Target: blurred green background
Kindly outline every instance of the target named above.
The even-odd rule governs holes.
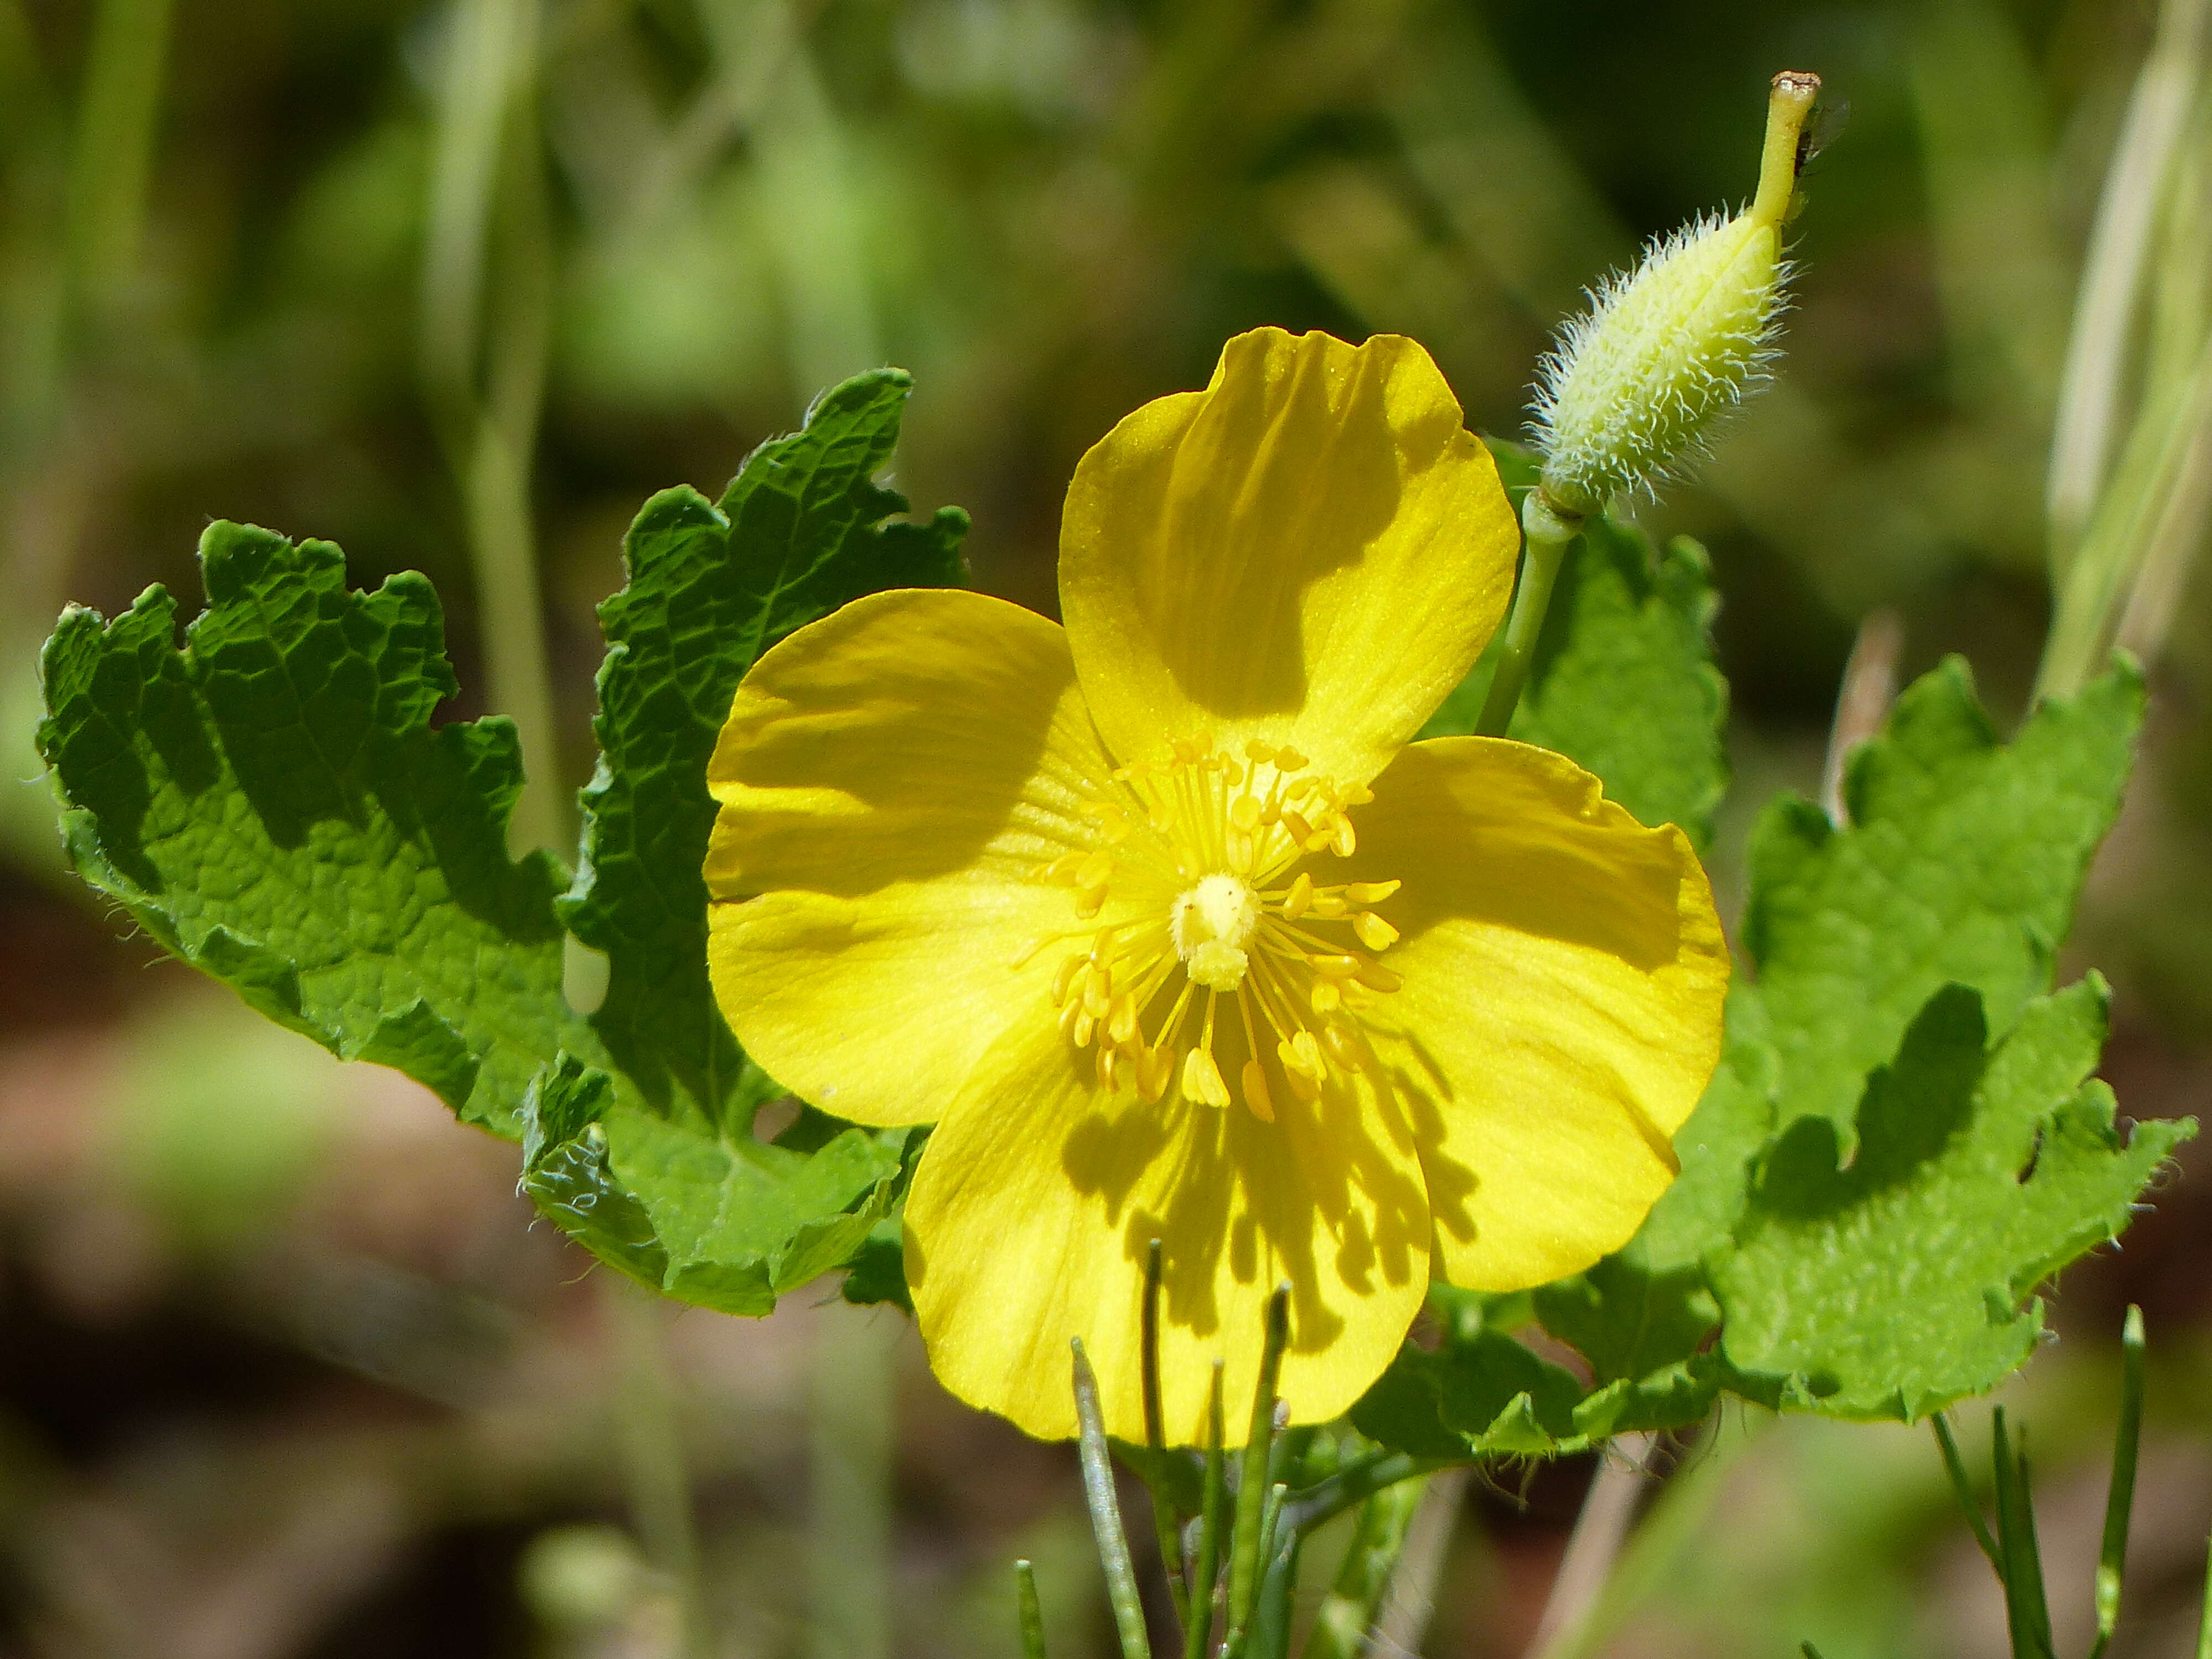
[[[619,584],[619,535],[646,495],[679,481],[714,491],[826,382],[888,361],[917,376],[896,483],[922,508],[966,507],[976,584],[1048,611],[1059,499],[1077,456],[1138,402],[1204,382],[1224,337],[1255,324],[1413,333],[1437,356],[1478,430],[1517,434],[1534,358],[1583,288],[1656,232],[1749,193],[1770,74],[1815,69],[1850,118],[1809,172],[1796,302],[1778,381],[1644,521],[1713,549],[1738,785],[1714,872],[1729,895],[1749,816],[1776,787],[1815,787],[1838,676],[1863,617],[1898,611],[1908,673],[1962,650],[2002,720],[2023,706],[2047,618],[2043,480],[2084,240],[2154,16],[2148,0],[1558,3],[1219,0],[0,0],[0,1653],[58,1656],[673,1655],[695,1577],[714,1653],[851,1658],[1013,1652],[1009,1560],[1036,1558],[1060,1656],[1103,1655],[1109,1638],[1066,1448],[1039,1448],[945,1400],[898,1319],[803,1293],[762,1323],[643,1305],[598,1276],[514,1194],[514,1152],[459,1127],[404,1079],[331,1061],[165,963],[65,876],[33,747],[36,647],[65,600],[115,611],[152,580],[193,595],[196,536],[216,516],[339,541],[360,584],[419,568],[445,596],[466,714],[499,707],[534,726],[533,775],[584,781],[599,601]],[[1920,1433],[1731,1416],[1661,1486],[1613,1654],[1998,1655],[2002,1613]],[[2146,1305],[2155,1358],[2125,1654],[2187,1653],[2212,1487],[2212,1187],[2199,1178],[2057,1289],[2058,1344],[2011,1393],[2038,1437],[2061,1616],[2084,1629],[2120,1308]],[[2212,597],[2187,587],[2164,629],[2144,769],[2094,879],[2072,969],[2100,966],[2120,989],[2108,1074],[2136,1116],[2204,1110],[2212,1001]],[[1588,1458],[1474,1491],[1450,1533],[1425,1652],[1521,1652],[1592,1468]],[[530,826],[557,841],[562,792],[542,791]]]

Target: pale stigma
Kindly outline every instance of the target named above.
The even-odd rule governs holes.
[[[1246,949],[1257,928],[1261,913],[1260,902],[1249,884],[1237,876],[1217,873],[1206,876],[1173,901],[1170,925],[1172,941],[1191,981],[1214,991],[1231,991],[1243,980],[1249,963]]]

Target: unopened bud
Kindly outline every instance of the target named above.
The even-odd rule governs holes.
[[[1534,407],[1543,495],[1560,514],[1578,515],[1596,511],[1620,492],[1652,486],[1696,446],[1714,416],[1740,401],[1769,362],[1790,267],[1779,246],[1801,164],[1801,136],[1820,89],[1816,75],[1786,71],[1773,79],[1758,191],[1750,206],[1733,217],[1711,216],[1658,241],[1632,275],[1610,277],[1594,292],[1592,310],[1570,322],[1543,366]]]

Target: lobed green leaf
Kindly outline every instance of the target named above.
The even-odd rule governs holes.
[[[2044,1329],[2040,1281],[2126,1227],[2137,1196],[2173,1147],[2195,1132],[2191,1122],[2151,1121],[2120,1134],[2109,1089],[2091,1079],[2106,1033],[2105,988],[2094,979],[2030,1004],[1992,1048],[1980,993],[1956,984],[1938,991],[1908,1030],[1894,1061],[1873,1074],[1858,1111],[1856,1158],[1825,1115],[1798,1115],[1766,1150],[1733,1240],[1713,1253],[1711,1277],[1724,1316],[1722,1350],[1729,1388],[1769,1406],[1911,1421],[1993,1385],[2029,1357]]]
[[[426,580],[404,572],[369,594],[349,590],[338,548],[217,522],[199,544],[208,607],[176,647],[173,601],[156,586],[112,623],[82,608],[65,612],[41,659],[47,714],[39,730],[76,869],[176,955],[234,988],[254,1008],[341,1055],[393,1065],[432,1089],[464,1119],[513,1137],[529,1081],[564,1048],[599,1064],[605,1051],[562,998],[562,933],[552,910],[561,872],[550,855],[507,856],[506,827],[522,781],[513,724],[497,717],[431,729],[432,709],[456,688],[443,653],[442,614]]]

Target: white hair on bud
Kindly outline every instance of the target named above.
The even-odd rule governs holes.
[[[1589,292],[1590,309],[1568,321],[1540,365],[1533,407],[1533,437],[1544,459],[1542,487],[1557,507],[1573,512],[1594,512],[1626,490],[1650,491],[1703,448],[1711,423],[1767,377],[1791,266],[1779,253],[1777,226],[1747,211],[1730,217],[1711,215],[1655,241],[1632,274],[1611,274]]]

